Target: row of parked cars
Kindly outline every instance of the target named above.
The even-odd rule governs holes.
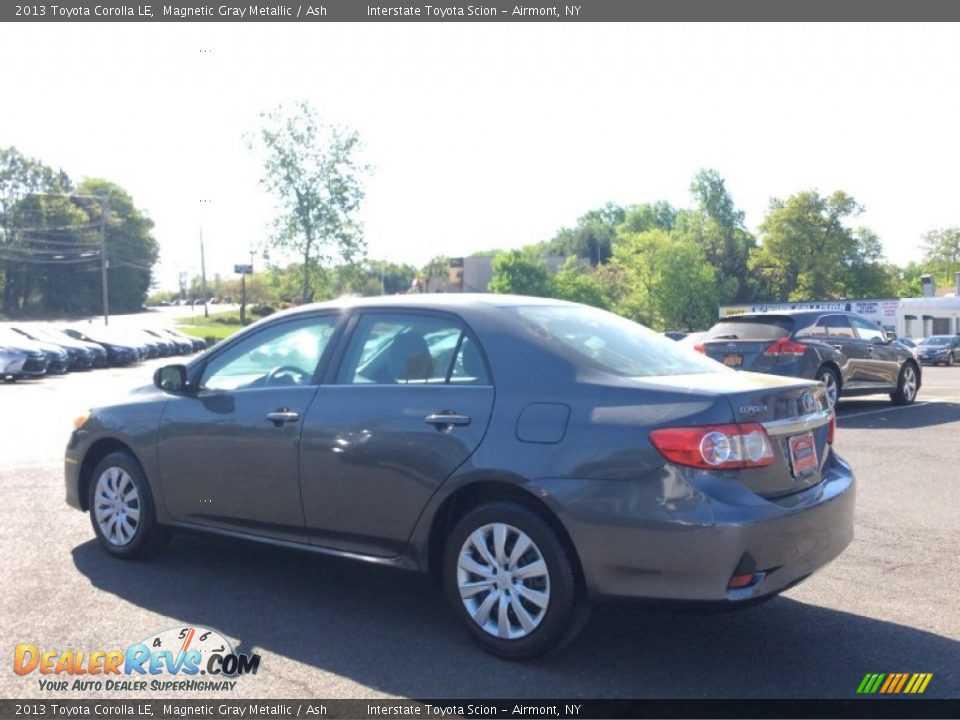
[[[171,328],[134,329],[87,326],[59,326],[52,324],[8,323],[0,325],[0,378],[7,382],[13,382],[19,379],[96,368],[127,365],[153,358],[190,354],[206,348],[204,340],[191,337]]]

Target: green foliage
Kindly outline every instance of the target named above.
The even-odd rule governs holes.
[[[751,251],[756,247],[756,241],[744,226],[744,213],[737,209],[720,175],[714,170],[701,170],[693,179],[690,189],[696,204],[696,209],[679,214],[676,223],[676,235],[702,246],[706,261],[716,269],[719,280],[718,295],[721,303],[749,300],[755,292],[750,279],[748,262]]]
[[[489,285],[491,292],[542,297],[550,297],[552,292],[552,284],[549,272],[545,264],[534,253],[515,250],[497,255],[492,264],[494,276]]]
[[[928,232],[923,237],[923,255],[925,271],[934,275],[939,286],[953,286],[955,277],[954,273],[960,270],[960,228],[954,227],[949,227]]]
[[[129,194],[116,184],[100,179],[87,179],[75,188],[64,171],[55,172],[38,160],[25,157],[14,148],[0,149],[0,267],[3,271],[3,307],[6,313],[40,315],[52,313],[88,314],[102,309],[101,274],[101,225],[105,219],[110,311],[120,313],[140,310],[151,282],[151,271],[158,258],[158,246],[151,233],[153,222],[135,207]]]
[[[614,249],[614,257],[611,264],[615,270],[614,282],[620,287],[620,296],[616,298],[614,309],[619,313],[656,329],[694,330],[707,327],[715,320],[718,302],[716,270],[706,260],[703,248],[693,241],[675,237],[661,228],[623,236]]]
[[[576,257],[570,256],[551,280],[550,296],[561,299],[593,306],[609,310],[610,302],[597,278],[591,270],[583,266]]]
[[[356,215],[364,195],[362,180],[370,169],[356,158],[360,145],[359,135],[353,130],[320,122],[309,103],[301,102],[289,113],[280,106],[261,115],[264,124],[256,141],[265,152],[262,186],[275,196],[278,204],[271,242],[274,247],[286,252],[295,252],[303,258],[301,296],[304,303],[312,298],[312,263],[323,265],[349,263],[365,254],[362,230]]]
[[[752,254],[749,264],[758,279],[762,296],[792,300],[845,297],[877,297],[891,294],[895,289],[894,278],[884,264],[879,239],[866,228],[850,229],[843,221],[860,213],[862,209],[853,198],[839,190],[826,198],[815,191],[805,191],[789,197],[786,201],[775,199],[771,201],[769,212],[761,225],[762,246]]]

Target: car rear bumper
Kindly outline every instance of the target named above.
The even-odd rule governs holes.
[[[853,539],[854,477],[849,467],[832,453],[824,466],[824,480],[812,488],[776,500],[764,499],[731,479],[715,473],[685,470],[668,465],[647,478],[630,481],[543,481],[537,491],[551,503],[570,535],[581,561],[589,593],[598,596],[694,601],[744,601],[781,592],[837,557]],[[745,588],[728,588],[733,575],[757,573],[753,582]]]

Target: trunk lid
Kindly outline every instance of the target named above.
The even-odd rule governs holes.
[[[769,466],[730,471],[742,484],[763,497],[774,498],[802,491],[822,481],[822,469],[828,450],[827,438],[831,413],[823,385],[811,381],[747,372],[719,372],[706,374],[644,379],[645,383],[680,386],[690,393],[720,395],[728,402],[733,421],[739,423],[760,423],[766,431],[774,451],[774,463]]]

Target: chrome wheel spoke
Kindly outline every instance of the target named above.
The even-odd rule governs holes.
[[[536,624],[520,600],[517,594],[511,592],[510,600],[510,604],[513,611],[520,623],[524,632],[528,633],[536,627]]]
[[[540,559],[529,564],[516,569],[512,572],[514,579],[525,579],[541,577],[546,575],[548,571],[545,562]]]
[[[515,543],[509,558],[509,566],[515,566],[526,552],[532,546],[532,541],[526,535],[522,535]]]
[[[507,527],[502,524],[495,524],[493,530],[493,536],[496,562],[498,566],[503,567],[506,563],[506,554],[505,549],[507,537]]]
[[[549,601],[549,597],[546,593],[529,588],[522,584],[514,585],[514,590],[516,594],[532,603],[542,609],[546,608]]]
[[[483,559],[489,566],[494,567],[497,565],[495,558],[490,552],[487,542],[486,534],[481,530],[476,530],[471,536],[470,541],[472,545],[477,551]]]
[[[458,567],[470,573],[487,578],[491,578],[495,575],[495,571],[492,567],[483,565],[479,563],[466,553],[462,553],[459,560]]]
[[[499,637],[508,639],[511,635],[511,625],[508,614],[508,610],[510,603],[510,599],[506,593],[500,593],[498,600],[498,615],[497,632]]]
[[[498,589],[489,594],[477,608],[473,614],[474,620],[481,626],[485,626],[489,619],[492,608],[498,601],[501,593]]]
[[[463,584],[459,585],[459,591],[462,598],[468,598],[482,592],[489,592],[495,589],[494,581],[492,579],[488,580],[484,580],[472,583]]]

